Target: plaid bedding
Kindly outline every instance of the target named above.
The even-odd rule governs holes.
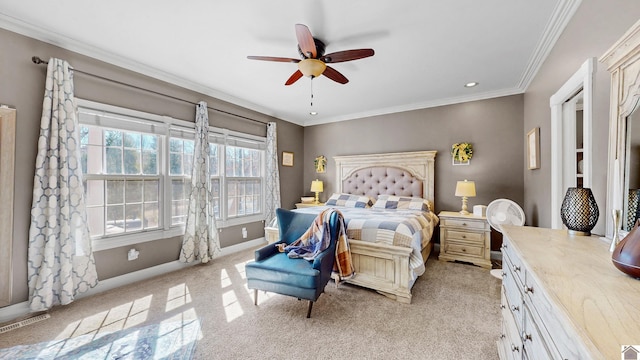
[[[388,244],[397,246],[410,247],[414,250],[410,256],[410,266],[414,274],[414,280],[425,272],[424,260],[421,254],[422,248],[427,245],[439,220],[433,212],[416,210],[397,209],[355,208],[337,207],[333,207],[340,210],[345,218],[347,237],[351,239]],[[328,208],[327,205],[297,209],[295,211],[304,213],[317,214]]]

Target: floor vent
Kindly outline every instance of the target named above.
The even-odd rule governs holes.
[[[51,316],[47,313],[32,317],[7,325],[0,327],[0,334],[13,330],[32,324],[38,322],[48,319]]]

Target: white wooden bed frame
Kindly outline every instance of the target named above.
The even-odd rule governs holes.
[[[357,240],[349,239],[350,248],[356,273],[354,278],[347,280],[347,282],[375,290],[380,293],[403,303],[411,303],[411,285],[412,271],[409,260],[412,249],[407,247],[403,247]],[[371,168],[393,168],[407,171],[416,180],[420,181],[422,185],[419,196],[429,200],[432,210],[435,214],[434,203],[434,168],[436,151],[419,151],[414,152],[375,154],[334,157],[336,168],[336,192],[344,193],[345,182],[355,173],[361,170]],[[264,229],[269,242],[275,242],[279,237],[277,228],[269,227]],[[433,244],[430,238],[428,243],[421,251],[424,262],[428,259],[433,248]],[[371,193],[359,188],[360,195],[367,195],[375,198],[383,192]],[[410,194],[393,192],[388,195],[402,195],[406,196]]]
[[[409,248],[349,239],[350,248],[356,272],[356,276],[347,282],[373,289],[384,295],[404,303],[410,303],[412,298],[411,289],[412,270],[409,265],[409,257],[413,249]],[[334,157],[336,168],[336,192],[343,192],[344,181],[357,171],[368,168],[392,167],[408,171],[413,177],[422,182],[422,197],[428,200],[431,204],[431,210],[435,212],[434,203],[434,168],[436,151],[419,151],[413,152],[360,155]],[[428,243],[421,251],[423,259],[426,263],[433,248],[433,244],[430,238]],[[366,194],[375,197],[380,194]]]

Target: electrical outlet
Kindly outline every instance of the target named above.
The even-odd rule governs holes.
[[[242,230],[242,236],[243,238],[247,238],[247,231],[246,227],[243,227]]]
[[[128,261],[132,261],[137,259],[139,255],[139,251],[138,251],[134,248],[133,248],[128,251]]]

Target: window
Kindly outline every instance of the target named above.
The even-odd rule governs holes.
[[[191,184],[192,161],[194,152],[194,123],[87,101],[79,100],[81,164],[83,170],[89,229],[94,242],[94,251],[184,234]],[[214,214],[219,228],[262,220],[264,177],[265,138],[210,127],[209,144],[210,154],[209,165]]]

